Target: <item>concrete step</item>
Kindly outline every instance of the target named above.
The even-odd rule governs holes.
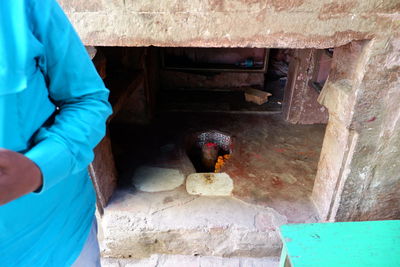
[[[183,186],[174,190],[154,193],[128,190],[118,190],[114,195],[109,205],[105,208],[103,217],[99,220],[100,232],[100,246],[104,257],[144,259],[148,258],[153,254],[170,254],[196,256],[239,257],[254,257],[258,258],[271,257],[279,257],[281,249],[281,241],[279,235],[279,226],[288,222],[287,218],[271,208],[257,205],[252,205],[232,197],[209,197],[188,195]]]
[[[150,258],[142,259],[128,259],[106,258],[102,258],[101,262],[103,267],[275,267],[279,266],[279,258],[276,257],[272,258],[246,258],[242,257],[238,258],[227,258],[208,256],[199,256],[177,255],[161,255],[154,254]]]

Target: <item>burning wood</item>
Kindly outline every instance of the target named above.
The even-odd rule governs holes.
[[[226,161],[230,158],[230,154],[226,154],[223,156],[218,156],[217,161],[215,164],[215,168],[214,172],[216,173],[220,172],[221,168],[225,165]]]

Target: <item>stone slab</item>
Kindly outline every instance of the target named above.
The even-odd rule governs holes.
[[[279,235],[279,227],[288,222],[287,218],[272,208],[248,204],[240,200],[230,197],[214,197],[188,195],[183,187],[175,190],[155,193],[127,190],[117,190],[99,222],[99,227],[102,234],[100,241],[101,252],[104,257],[141,259],[149,258],[152,254],[167,254],[230,257],[278,257],[281,250],[281,241]]]
[[[369,39],[375,36],[389,34],[396,31],[396,14],[399,10],[398,0],[378,1],[366,0],[334,2],[327,0],[290,1],[286,0],[260,1],[229,0],[213,1],[138,1],[134,0],[118,1],[106,1],[58,0],[64,9],[86,45],[105,46],[174,46],[187,47],[191,46],[212,47],[285,47],[297,48],[314,47],[325,48],[343,45],[353,40]]]
[[[207,256],[175,255],[164,255],[155,254],[150,257],[143,259],[126,259],[106,258],[102,258],[101,262],[103,267],[144,267],[142,266],[151,267],[177,267],[181,266],[190,267],[261,267],[278,267],[279,263],[279,258],[275,257],[267,258],[256,258],[240,257],[228,258]]]
[[[146,192],[156,192],[172,190],[178,187],[183,184],[185,178],[181,171],[176,169],[166,168],[153,167],[149,166],[142,166],[137,169],[134,174],[132,181],[133,185],[139,190]]]
[[[186,189],[188,193],[193,195],[214,196],[231,196],[233,189],[233,181],[228,174],[224,173],[194,173],[187,177],[186,185]]]

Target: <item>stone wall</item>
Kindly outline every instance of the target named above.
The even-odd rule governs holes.
[[[322,218],[331,221],[366,220],[400,219],[400,198],[398,194],[400,187],[400,167],[398,163],[400,138],[399,126],[400,110],[398,104],[400,100],[400,58],[399,54],[400,44],[398,38],[394,36],[385,40],[376,40],[354,43],[342,47],[335,52],[331,75],[320,97],[320,102],[328,108],[330,117],[321,154],[317,176],[312,197]]]
[[[400,109],[398,104],[400,100],[400,4],[398,0],[377,1],[373,0],[343,0],[339,1],[321,0],[172,0],[165,1],[143,0],[59,0],[86,45],[105,46],[185,46],[208,47],[268,47],[291,48],[323,48],[336,47],[330,76],[320,96],[320,102],[329,110],[329,119],[312,198],[323,220],[342,221],[353,220],[399,219],[400,165],[398,161],[400,154]]]

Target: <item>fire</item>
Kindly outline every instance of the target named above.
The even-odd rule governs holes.
[[[215,165],[215,171],[213,172],[217,173],[220,172],[221,169],[229,158],[230,158],[230,154],[226,154],[222,156],[218,156],[217,161]]]

